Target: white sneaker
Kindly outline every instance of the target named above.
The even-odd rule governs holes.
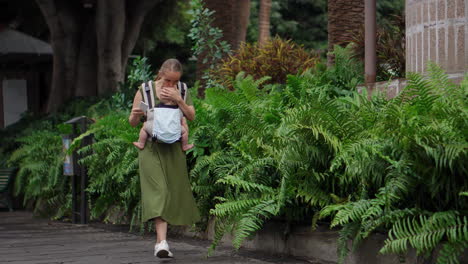
[[[166,240],[164,240],[155,245],[155,251],[154,255],[160,258],[173,258],[173,256],[172,252],[169,251],[169,246]]]

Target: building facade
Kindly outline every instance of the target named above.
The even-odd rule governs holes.
[[[468,0],[406,0],[406,68],[407,72],[414,72],[425,73],[427,62],[432,61],[436,63],[444,69],[454,81],[460,82],[467,71],[468,67]]]

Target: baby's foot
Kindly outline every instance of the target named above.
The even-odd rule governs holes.
[[[145,144],[140,142],[133,142],[133,146],[134,144],[138,149],[143,150],[145,146]]]
[[[182,149],[184,152],[189,150],[193,148],[194,146],[194,144],[189,144],[182,146]]]

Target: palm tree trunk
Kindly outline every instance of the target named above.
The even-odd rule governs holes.
[[[346,45],[352,35],[359,31],[364,26],[364,0],[328,0],[328,51],[332,52],[335,45]],[[334,58],[329,55],[328,58],[328,63],[332,65]]]
[[[258,44],[260,47],[262,46],[269,40],[270,36],[270,22],[271,4],[271,0],[261,0],[260,2],[259,19],[259,29]]]

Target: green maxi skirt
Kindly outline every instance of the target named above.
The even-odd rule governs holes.
[[[181,149],[180,141],[172,144],[155,143],[148,141],[143,150],[139,151],[139,163],[142,201],[142,221],[147,221],[157,217],[160,217],[172,225],[190,225],[198,221],[200,217],[192,192],[188,177],[185,153]]]

